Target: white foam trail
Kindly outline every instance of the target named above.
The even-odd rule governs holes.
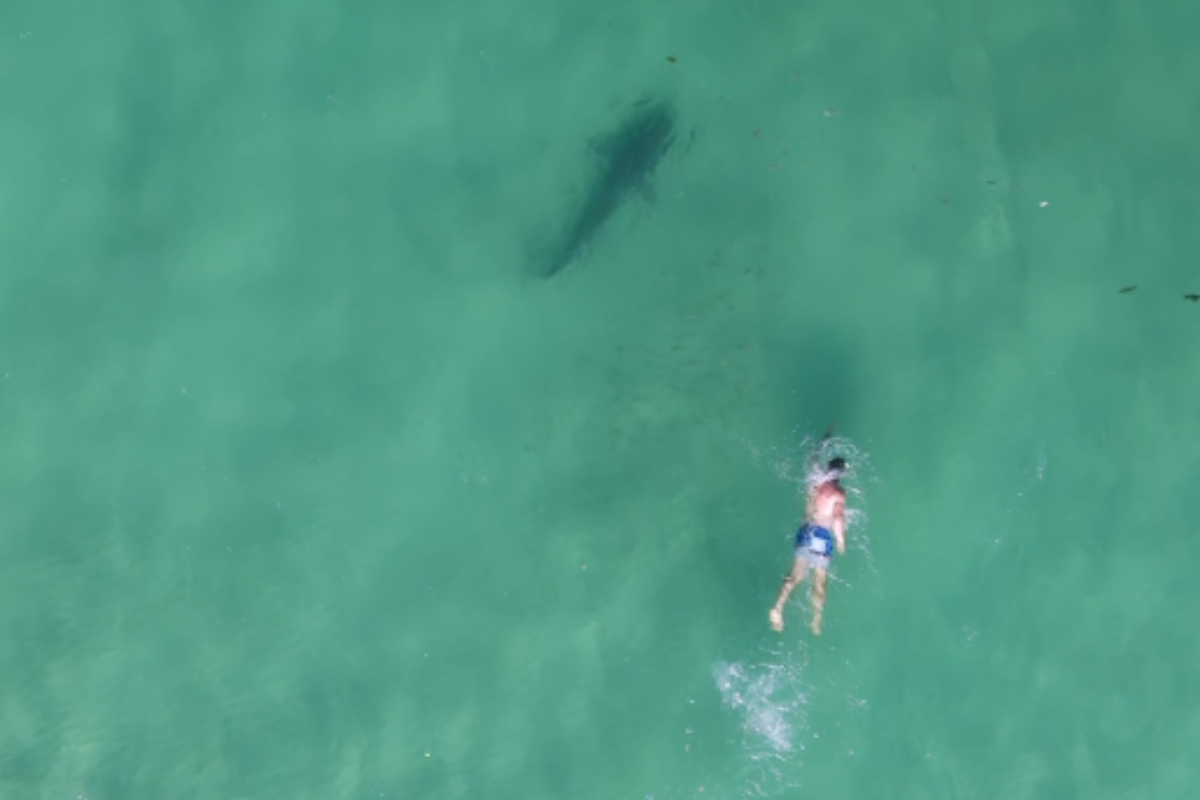
[[[713,667],[713,676],[725,709],[738,718],[741,735],[739,744],[746,757],[744,770],[735,780],[741,797],[772,797],[797,786],[797,765],[804,746],[800,739],[806,727],[803,712],[807,699],[802,686],[802,666],[795,658],[779,657],[772,661],[751,664],[721,662]]]
[[[749,668],[739,663],[718,665],[714,673],[724,706],[739,713],[746,738],[745,743],[758,751],[765,744],[773,753],[786,753],[792,751],[794,725],[792,714],[803,701],[803,696],[794,690],[791,679],[783,665],[755,665]]]

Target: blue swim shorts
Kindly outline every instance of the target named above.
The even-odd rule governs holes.
[[[796,536],[795,551],[797,559],[804,558],[810,566],[820,569],[827,569],[834,549],[834,539],[829,529],[807,522],[799,529]]]

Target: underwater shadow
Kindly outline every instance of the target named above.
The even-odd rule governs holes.
[[[644,99],[635,104],[618,127],[610,133],[592,141],[590,147],[596,166],[592,180],[582,202],[547,262],[539,271],[540,277],[547,280],[556,276],[580,257],[594,237],[623,204],[636,195],[646,193],[658,165],[671,148],[675,139],[677,114],[673,104],[661,99]]]

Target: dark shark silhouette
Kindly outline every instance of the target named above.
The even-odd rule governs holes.
[[[674,143],[676,115],[673,105],[663,100],[642,100],[636,104],[629,115],[616,130],[592,143],[592,150],[598,162],[595,178],[579,210],[542,273],[544,280],[554,277],[578,258],[594,236],[621,205],[635,194],[645,190],[657,166]]]

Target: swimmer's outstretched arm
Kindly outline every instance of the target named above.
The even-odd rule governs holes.
[[[840,554],[845,552],[845,507],[844,500],[839,499],[836,503],[833,512],[833,532],[838,553]]]

